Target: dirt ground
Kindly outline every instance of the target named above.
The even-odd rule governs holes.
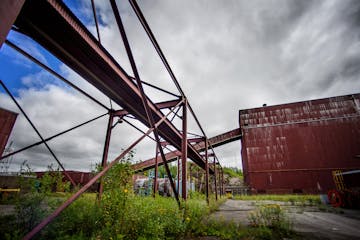
[[[263,204],[279,204],[283,208],[293,224],[294,230],[300,234],[305,239],[333,239],[337,240],[354,239],[360,239],[360,210],[350,210],[346,209],[338,210],[336,209],[332,212],[328,212],[320,211],[319,207],[315,206],[294,206],[284,202],[266,201],[252,201],[234,200],[228,199],[216,212],[211,215],[211,218],[217,219],[221,219],[225,221],[233,221],[245,225],[249,224],[248,214],[256,208],[256,206]]]

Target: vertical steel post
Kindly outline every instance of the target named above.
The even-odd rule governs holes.
[[[208,205],[209,203],[209,172],[208,155],[208,140],[209,139],[205,138],[205,185],[206,199]]]
[[[192,190],[192,182],[193,184],[192,179],[192,164],[189,164],[189,190],[193,191]]]
[[[181,170],[182,176],[182,197],[185,201],[187,197],[187,101],[185,98],[183,106],[182,126],[182,132],[183,130],[182,137],[182,155],[181,160],[182,158],[182,165],[181,163],[182,168],[182,172]]]
[[[106,167],[107,163],[109,146],[110,144],[111,133],[114,115],[112,110],[110,110],[109,113],[109,117],[106,134],[105,140],[103,153],[101,165],[103,170]],[[103,178],[100,179],[100,183],[98,186],[98,200],[100,203],[103,190]]]
[[[137,68],[135,62],[125,31],[115,0],[110,0],[110,3],[121,35],[128,57],[131,67],[133,71],[137,86],[140,92],[142,101],[147,117],[149,125],[154,129],[154,135],[156,140],[160,145],[160,139],[157,128],[156,124],[154,122],[153,116],[150,111],[150,107],[146,96],[144,92]],[[167,173],[177,202],[180,208],[180,202],[178,192],[172,178],[169,166],[168,166],[166,158],[162,148],[160,146],[160,153]]]
[[[224,173],[222,168],[221,170],[221,180],[222,178],[221,182],[222,190],[223,194],[225,194],[224,181]]]
[[[218,173],[218,174],[217,178],[218,176],[218,184],[219,186],[218,185],[220,197],[224,194],[222,194],[221,179],[221,174],[220,176],[221,170],[219,165],[217,173]]]
[[[181,158],[177,157],[177,190],[179,193],[180,185],[180,159]]]
[[[157,190],[158,190],[157,186],[158,174],[158,157],[159,145],[160,144],[156,143],[156,147],[155,162],[155,167],[154,180],[153,193],[153,197],[155,198]]]
[[[213,160],[214,164],[214,181],[215,193],[215,197],[216,201],[218,200],[218,196],[217,185],[217,172],[216,167],[217,169],[216,164],[216,159],[214,155],[214,162]]]

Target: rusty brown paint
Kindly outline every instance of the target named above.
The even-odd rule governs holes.
[[[0,155],[1,157],[3,153],[14,125],[18,114],[4,109],[0,108]]]
[[[334,187],[331,171],[335,169],[360,169],[360,161],[354,157],[360,154],[360,94],[349,95],[273,106],[242,110],[239,113],[240,126],[243,136],[241,142],[242,148],[241,152],[245,182],[253,192],[286,193],[295,192],[317,193]],[[321,186],[321,191],[317,189]]]
[[[4,0],[0,1],[0,24],[1,22],[0,29],[0,48],[5,41],[8,34],[11,28],[19,13],[20,12],[25,0]]]
[[[231,142],[238,140],[241,138],[241,132],[240,128],[238,128],[233,130],[220,134],[209,139],[209,143],[210,143],[212,147],[217,147],[225,144]],[[146,170],[150,169],[155,167],[155,160],[156,159],[152,158],[133,165],[133,168],[135,171]],[[202,138],[201,141],[199,137],[195,139],[188,139],[188,142],[195,142],[194,148],[198,151],[204,151],[205,147],[205,143]],[[174,151],[169,153],[165,154],[167,160],[171,162],[172,161],[176,161],[177,157],[181,155],[181,151]],[[162,165],[162,162],[160,158],[158,165]],[[210,168],[210,173],[213,174],[213,169]],[[208,156],[212,156],[212,154],[208,154]]]

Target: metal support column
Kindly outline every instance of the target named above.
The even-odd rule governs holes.
[[[139,91],[140,91],[142,103],[145,110],[148,122],[152,129],[154,127],[154,135],[156,140],[159,145],[160,143],[160,139],[159,134],[157,128],[154,123],[153,115],[152,115],[148,100],[144,92],[138,71],[132,53],[125,31],[115,0],[110,0],[111,5],[117,24],[119,28],[120,34],[123,40],[124,45],[127,53],[130,64],[133,71],[137,86]],[[170,181],[171,186],[175,196],[177,202],[180,208],[180,204],[178,192],[175,187],[175,185],[171,175],[170,169],[167,162],[165,155],[162,148],[160,146],[160,153],[167,173]]]
[[[155,163],[155,171],[154,175],[153,190],[153,195],[154,199],[158,190],[157,186],[158,174],[158,157],[159,147],[162,147],[157,143],[156,142],[156,146]]]
[[[217,170],[216,163],[216,158],[214,155],[214,162],[213,160],[214,166],[214,181],[215,193],[215,197],[216,201],[218,200],[217,181],[217,172],[216,168]]]
[[[222,191],[221,176],[221,172],[220,165],[219,165],[217,173],[218,173],[217,176],[218,174],[217,178],[218,176],[218,183],[219,187],[218,185],[220,197],[222,196]]]
[[[224,173],[222,168],[221,170],[221,182],[222,190],[223,194],[225,194],[224,183]]]
[[[107,163],[109,146],[110,144],[111,133],[113,122],[114,115],[112,110],[110,110],[109,113],[109,118],[107,128],[106,136],[105,140],[103,153],[101,165],[103,170],[106,167]],[[98,186],[98,199],[100,202],[103,191],[103,178],[101,178],[100,183]]]
[[[208,155],[208,140],[209,139],[205,138],[205,187],[206,199],[208,205],[209,203],[209,172]]]
[[[183,106],[182,126],[182,132],[183,130],[182,137],[182,155],[181,160],[182,158],[182,165],[181,163],[182,168],[182,172],[181,170],[182,176],[182,197],[185,201],[187,197],[187,101],[185,98]]]
[[[181,158],[177,157],[177,189],[179,193],[180,185],[180,177],[181,179],[180,174],[180,159]]]

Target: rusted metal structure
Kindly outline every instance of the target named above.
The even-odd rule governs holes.
[[[141,80],[117,5],[115,0],[110,0],[111,5],[122,40],[131,66],[133,77],[122,68],[105,48],[101,44],[94,2],[92,1],[93,12],[97,31],[96,39],[81,22],[62,1],[55,0],[39,1],[35,0],[17,1],[4,0],[0,2],[0,47],[4,43],[43,68],[50,73],[75,89],[106,110],[107,113],[45,139],[11,93],[4,83],[0,80],[1,85],[28,121],[41,140],[24,148],[13,151],[12,155],[40,144],[44,144],[70,181],[75,182],[63,167],[60,160],[46,143],[56,137],[104,116],[108,114],[109,118],[102,160],[103,170],[88,181],[84,186],[30,232],[23,239],[31,239],[83,193],[104,175],[112,166],[118,162],[147,136],[156,141],[156,156],[160,156],[168,174],[170,183],[176,199],[179,204],[179,198],[165,157],[164,150],[168,145],[180,152],[182,172],[182,185],[186,186],[186,169],[187,158],[206,171],[207,197],[209,188],[208,183],[209,174],[217,173],[215,167],[221,168],[220,164],[208,139],[168,63],[147,22],[135,0],[129,0],[131,6],[157,52],[177,89],[178,93],[171,93],[158,87]],[[52,69],[22,49],[5,38],[11,29],[31,38],[76,72],[110,99],[124,109],[116,110],[108,107],[69,81]],[[120,118],[131,125],[125,118],[129,115],[148,127],[147,131],[107,165],[108,159],[108,149],[111,138],[114,118]],[[202,133],[200,137],[204,144],[205,155],[200,154],[199,150],[188,139],[187,113],[191,114]],[[160,103],[154,103],[144,92],[143,85],[147,85],[169,94],[175,99]],[[177,129],[170,118],[170,114],[177,116],[178,110],[182,110],[182,129]],[[209,166],[209,156],[214,156],[214,162],[218,162],[212,167]],[[186,187],[182,187],[181,197],[187,199]],[[165,114],[161,108],[170,108],[169,112]],[[99,191],[101,196],[102,187],[100,183]],[[149,135],[153,133],[153,138]]]
[[[238,128],[218,135],[208,139],[209,145],[210,143],[213,148],[241,139],[241,133],[240,128]],[[153,158],[134,164],[133,167],[135,171],[145,171],[149,169],[155,168],[155,164],[156,158]],[[192,139],[188,139],[189,142],[192,143],[196,150],[200,152],[204,151],[205,149],[205,144],[202,138],[194,138]],[[165,153],[166,160],[169,162],[175,161],[177,158],[181,156],[181,152],[179,151],[172,151],[166,154]],[[157,164],[159,166],[163,165],[163,161],[159,158]]]
[[[7,143],[9,137],[14,125],[18,114],[4,109],[0,108],[0,156],[2,156]]]
[[[245,183],[256,193],[315,193],[324,192],[334,187],[332,175],[332,170],[348,170],[359,169],[360,163],[358,156],[360,155],[360,94],[342,96],[273,106],[266,106],[252,109],[240,110],[239,115],[240,127],[242,132],[241,151]]]

